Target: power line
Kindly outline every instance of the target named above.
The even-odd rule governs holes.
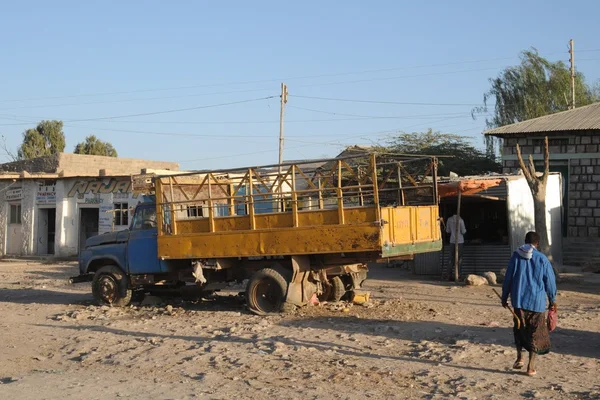
[[[154,115],[189,111],[201,109],[212,108],[246,103],[270,99],[274,98],[279,96],[269,96],[265,97],[224,103],[185,108],[151,112],[124,115],[93,118],[70,120],[64,122],[81,122],[101,120],[105,120],[125,118],[134,117]]]
[[[469,72],[474,72],[490,70],[497,70],[499,67],[491,67],[489,68],[472,69],[466,70],[452,71],[448,71],[433,73],[429,73],[413,75],[408,75],[392,77],[388,77],[365,79],[354,80],[348,81],[341,81],[322,83],[308,84],[302,85],[298,85],[295,87],[309,87],[326,86],[342,84],[353,83],[360,83],[380,81],[392,80],[408,78],[412,78],[430,76],[444,75],[451,74]]]
[[[466,112],[456,113],[429,114],[420,114],[408,116],[394,116],[396,117],[388,116],[378,116],[366,115],[350,114],[337,112],[333,112],[302,107],[296,106],[288,105],[288,107],[305,111],[334,115],[346,116],[357,117],[368,119],[385,119],[389,118],[396,119],[417,119],[423,117],[447,116],[458,115],[471,115],[471,112],[465,113]]]
[[[193,94],[174,96],[155,97],[130,99],[112,100],[101,101],[69,103],[63,104],[53,104],[37,105],[13,107],[8,107],[0,108],[0,110],[12,110],[27,109],[40,108],[63,107],[87,105],[123,103],[141,101],[161,100],[208,96],[213,95],[231,94],[264,91],[271,91],[273,88],[264,88],[260,89],[254,89],[220,92],[207,93]],[[1,103],[5,101],[0,101]]]
[[[478,103],[435,103],[413,102],[382,101],[370,100],[349,99],[337,98],[310,96],[296,95],[290,94],[290,98],[291,97],[316,100],[345,102],[360,103],[384,104],[403,105],[433,106],[468,106],[472,107],[479,106],[484,106],[484,104]]]

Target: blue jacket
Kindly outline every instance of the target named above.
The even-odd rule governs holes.
[[[502,301],[506,302],[510,294],[512,307],[537,312],[544,312],[546,309],[546,297],[550,303],[554,303],[556,296],[556,280],[554,272],[550,263],[546,256],[530,245],[524,245],[514,252],[507,269],[503,285]]]

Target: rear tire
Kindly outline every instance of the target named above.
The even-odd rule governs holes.
[[[335,276],[330,280],[331,286],[330,298],[329,301],[335,302],[339,302],[343,298],[346,293],[346,289],[344,284],[340,276]]]
[[[100,268],[95,274],[92,283],[92,292],[96,302],[100,305],[108,305],[118,307],[126,307],[131,301],[133,292],[128,286],[128,281],[122,270],[113,265],[109,265]]]
[[[255,314],[262,315],[281,312],[286,298],[288,283],[283,274],[276,270],[271,268],[265,268],[254,273],[247,284],[246,293],[246,298],[248,309]]]

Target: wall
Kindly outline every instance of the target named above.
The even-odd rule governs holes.
[[[55,184],[56,198],[56,217],[55,250],[56,256],[77,256],[79,243],[79,212],[81,208],[103,208],[112,210],[114,202],[127,202],[129,207],[135,207],[141,199],[130,191],[130,177],[115,177],[111,178],[74,178],[58,179]],[[52,207],[53,203],[45,204],[38,204],[36,196],[41,182],[37,180],[18,180],[10,188],[22,188],[21,208],[21,228],[23,235],[19,251],[20,255],[38,255],[37,237],[42,233],[38,221],[41,207],[45,208]],[[6,255],[7,248],[9,204],[4,196],[10,181],[0,181],[0,255]],[[127,226],[112,227],[112,219],[114,214],[110,213],[107,219],[110,224],[106,230],[123,229]],[[123,189],[127,189],[124,194],[118,193]]]
[[[62,173],[66,176],[97,176],[102,168],[107,171],[107,175],[124,175],[139,174],[142,169],[153,169],[179,171],[179,164],[175,162],[169,162],[134,159],[64,153],[60,153],[51,156],[0,164],[0,171],[18,173],[25,171],[29,173]]]
[[[524,178],[512,179],[508,181],[508,196],[507,200],[509,222],[511,234],[510,239],[511,251],[515,250],[524,243],[524,239],[527,232],[535,230],[534,211],[533,198],[529,186]],[[549,175],[547,187],[546,206],[547,208],[546,219],[549,241],[553,258],[556,263],[562,264],[563,260],[562,253],[562,233],[561,184],[560,175],[556,174]]]
[[[105,169],[109,175],[124,175],[139,174],[142,169],[154,169],[179,171],[179,164],[175,162],[167,162],[146,160],[97,156],[84,155],[65,153],[61,153],[59,158],[58,169],[57,173],[62,171],[66,176],[97,176],[100,169]]]
[[[564,168],[566,172],[567,197],[563,206],[568,217],[566,221],[568,237],[579,237],[596,238],[600,237],[600,135],[594,132],[582,131],[548,134],[550,142],[550,162],[551,168]],[[516,153],[516,144],[520,144],[522,152],[525,157],[532,153],[537,162],[543,161],[542,148],[539,140],[543,139],[544,134],[539,135],[515,136],[504,140],[502,152],[503,168],[504,173],[512,173],[519,169]]]
[[[106,208],[112,210],[115,202],[127,202],[129,207],[135,207],[142,199],[128,190],[124,195],[118,194],[118,182],[129,182],[129,177],[114,177],[112,178],[89,178],[85,179],[79,178],[72,178],[59,180],[56,187],[57,195],[57,235],[56,239],[57,243],[56,254],[60,256],[73,256],[78,254],[79,240],[79,213],[82,208],[98,208],[102,212]],[[124,229],[127,226],[116,226],[115,230]],[[99,218],[106,217],[106,213],[101,212]],[[109,219],[111,222],[114,214],[110,213]],[[103,183],[100,187],[95,184],[99,182]],[[111,225],[108,230],[113,230]]]

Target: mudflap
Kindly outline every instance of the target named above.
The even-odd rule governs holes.
[[[304,306],[317,294],[317,285],[309,280],[311,274],[309,257],[305,256],[292,256],[292,276],[288,286],[286,297],[286,303],[295,306]]]

